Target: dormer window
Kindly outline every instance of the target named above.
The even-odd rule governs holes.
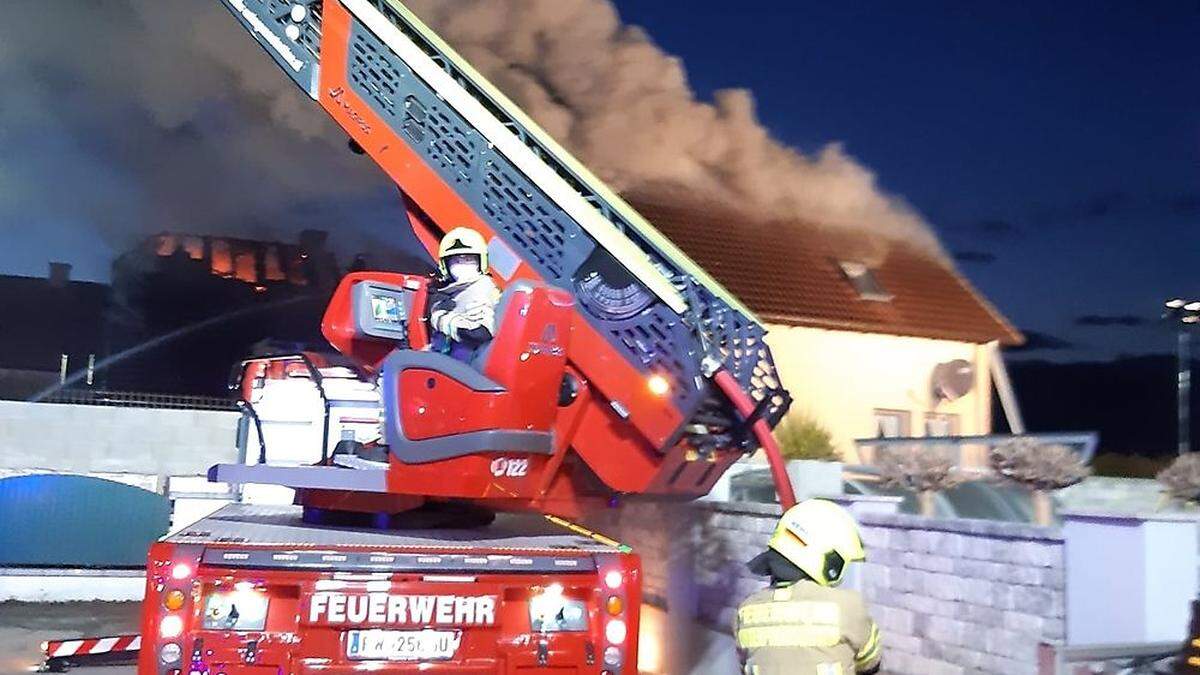
[[[892,300],[894,296],[886,291],[879,282],[873,270],[863,263],[848,261],[842,261],[838,264],[848,280],[857,292],[860,298],[864,300],[886,302]]]

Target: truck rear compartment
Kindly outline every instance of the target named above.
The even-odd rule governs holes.
[[[140,673],[225,675],[271,673],[612,673],[635,672],[637,612],[641,579],[635,556],[600,541],[568,531],[535,516],[501,516],[493,526],[475,530],[383,531],[320,527],[302,522],[299,508],[232,505],[152,547],[148,571]]]

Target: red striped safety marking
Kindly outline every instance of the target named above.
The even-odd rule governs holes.
[[[95,655],[122,652],[131,652],[139,650],[141,641],[140,635],[128,635],[124,636],[89,638],[73,640],[63,640],[47,641],[44,646],[44,651],[47,658],[56,658],[83,655]]]

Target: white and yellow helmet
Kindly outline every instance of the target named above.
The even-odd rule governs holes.
[[[849,562],[865,560],[865,553],[856,521],[845,509],[827,500],[810,499],[793,506],[783,514],[768,544],[769,548],[777,552],[809,576],[816,583],[826,586],[836,586],[841,582]]]
[[[473,255],[479,258],[480,273],[488,273],[488,250],[487,243],[482,235],[475,230],[465,227],[458,227],[449,231],[441,240],[438,253],[438,268],[443,277],[449,274],[446,261],[449,257],[460,255]]]

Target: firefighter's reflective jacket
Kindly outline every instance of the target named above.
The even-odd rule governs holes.
[[[501,294],[492,278],[485,274],[463,282],[452,282],[432,289],[430,296],[430,323],[435,331],[433,343],[435,349],[464,361],[470,361],[476,350],[493,338],[496,330],[495,308]]]
[[[746,675],[851,675],[874,672],[878,669],[881,653],[880,634],[860,595],[853,591],[824,587],[810,581],[801,581],[793,584],[773,586],[754,594],[741,604],[735,618],[734,632]]]

